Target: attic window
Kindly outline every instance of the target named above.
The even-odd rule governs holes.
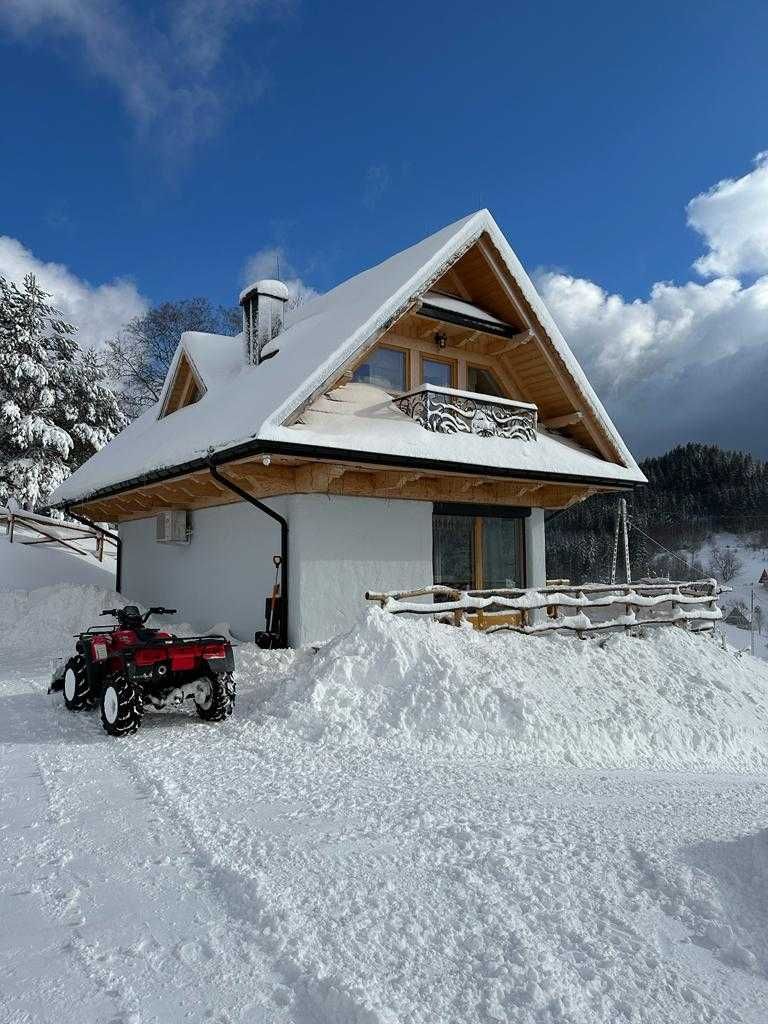
[[[185,353],[181,354],[172,383],[166,397],[161,413],[160,418],[167,416],[180,409],[195,403],[203,396],[205,390]]]
[[[380,345],[371,354],[366,361],[356,368],[353,374],[353,381],[360,383],[367,383],[383,389],[387,391],[400,392],[407,390],[407,375],[406,352],[401,349]]]

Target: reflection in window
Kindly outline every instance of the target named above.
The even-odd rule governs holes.
[[[390,391],[406,391],[406,356],[404,351],[380,346],[372,352],[368,360],[357,368],[352,375],[355,382],[366,383]]]
[[[468,366],[467,373],[468,391],[489,396],[502,398],[507,397],[499,385],[494,375],[488,370],[478,367]]]
[[[434,515],[433,520],[433,560],[434,582],[458,589],[473,589],[473,565],[474,561],[473,540],[474,518],[469,516],[453,515]]]
[[[434,583],[457,589],[501,589],[525,586],[524,555],[524,522],[522,518],[489,515],[435,514],[433,518],[433,563]]]
[[[451,388],[453,384],[452,364],[443,361],[424,358],[422,361],[422,383],[440,387]]]
[[[518,519],[495,517],[483,517],[482,522],[483,550],[483,588],[488,589],[497,589],[523,587],[522,546],[523,521]]]

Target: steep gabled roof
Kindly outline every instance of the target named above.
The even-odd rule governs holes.
[[[243,338],[185,333],[166,383],[166,391],[182,352],[190,359],[206,389],[200,401],[158,420],[158,408],[148,411],[58,488],[53,499],[58,504],[83,499],[98,491],[140,477],[145,471],[173,468],[203,456],[211,447],[216,453],[252,440],[301,441],[300,430],[286,425],[308,400],[317,395],[369,340],[393,322],[483,236],[489,240],[546,333],[547,338],[576,391],[618,456],[616,464],[587,453],[590,462],[603,468],[599,476],[624,482],[644,482],[643,476],[511,248],[488,211],[484,209],[449,226],[290,312],[276,343],[278,354],[257,366],[243,365]],[[500,451],[492,442],[479,447],[464,435],[443,446],[445,461],[455,461],[457,444],[470,447],[479,467],[515,467],[520,446],[508,445]],[[536,460],[532,450],[521,456],[527,465]],[[549,471],[557,472],[557,458],[548,458]],[[433,450],[440,437],[424,439]],[[574,447],[563,442],[564,453]]]

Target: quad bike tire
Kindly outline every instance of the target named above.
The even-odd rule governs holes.
[[[210,685],[210,692],[206,701],[202,702],[195,699],[195,705],[198,715],[204,720],[214,722],[222,721],[233,713],[235,698],[235,682],[232,672],[216,674],[211,674],[208,678]]]
[[[105,731],[111,736],[123,736],[135,733],[140,727],[143,714],[143,693],[141,687],[132,682],[121,672],[115,672],[105,680],[102,690],[100,704],[102,725]]]
[[[78,711],[94,707],[95,701],[88,678],[85,660],[80,656],[75,656],[67,662],[63,679],[63,693],[65,705],[69,711]]]

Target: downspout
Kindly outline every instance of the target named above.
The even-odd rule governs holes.
[[[64,513],[75,520],[80,522],[102,535],[114,540],[116,544],[116,570],[115,589],[118,594],[121,593],[122,573],[122,540],[118,535],[99,526],[94,522],[78,514],[74,513],[68,505],[64,505]]]
[[[208,466],[211,476],[224,487],[267,515],[280,525],[281,533],[281,592],[280,645],[283,649],[288,647],[288,608],[289,586],[288,543],[289,529],[287,520],[283,517],[233,482],[219,473],[214,456],[210,455],[208,459]]]

